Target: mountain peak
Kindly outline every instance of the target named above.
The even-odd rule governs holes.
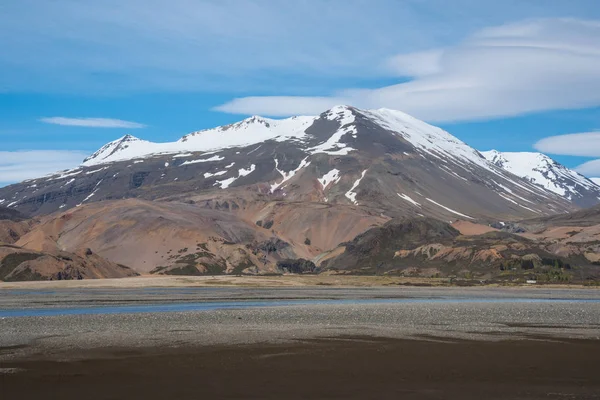
[[[328,110],[326,111],[331,112],[349,111],[356,110],[355,106],[354,108],[353,106],[340,104],[332,107]]]
[[[600,195],[600,187],[587,178],[557,162],[557,161],[544,154],[537,152],[500,152],[496,150],[481,152],[484,157],[497,166],[548,190],[563,196],[584,206],[590,201],[590,205],[596,204]]]
[[[127,142],[140,140],[142,140],[130,134],[127,134],[122,137],[116,140],[115,142]]]
[[[211,193],[217,196],[221,189],[250,200],[257,192],[264,199],[285,197],[289,201],[305,201],[370,207],[385,210],[390,214],[426,215],[445,219],[504,218],[570,210],[571,203],[525,179],[517,177],[485,159],[479,152],[445,131],[402,112],[388,109],[364,110],[340,104],[318,115],[276,119],[253,116],[233,124],[192,133],[175,142],[154,143],[127,135],[102,147],[83,163],[83,167],[102,165],[101,168],[82,168],[0,190],[0,199],[29,213],[50,212],[95,201],[141,195],[151,197],[194,196],[198,193]],[[542,162],[535,156],[535,165],[554,165]],[[561,181],[569,187],[576,186],[573,182]],[[573,194],[573,202],[580,198]]]
[[[105,145],[89,157],[85,158],[82,164],[84,166],[89,166],[114,161],[119,158],[119,154],[128,149],[139,144],[148,143],[130,134],[127,134],[122,137],[111,142]]]

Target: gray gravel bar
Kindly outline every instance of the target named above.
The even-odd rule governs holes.
[[[89,349],[113,347],[177,347],[228,344],[276,343],[302,339],[347,336],[366,336],[396,338],[454,338],[484,340],[496,340],[521,338],[574,339],[600,339],[600,292],[596,290],[566,290],[479,288],[293,288],[287,289],[211,288],[172,289],[104,289],[32,291],[8,290],[0,292],[0,312],[31,310],[52,310],[59,312],[77,307],[85,309],[83,314],[23,317],[0,317],[0,358],[7,359],[35,353],[59,355],[77,349]],[[299,304],[226,309],[218,308],[209,310],[156,312],[151,308],[163,305],[220,304],[252,302],[258,300],[276,304],[281,301],[303,301]],[[148,306],[150,311],[111,313],[114,307],[140,306]],[[86,314],[85,308],[92,308],[101,314]]]

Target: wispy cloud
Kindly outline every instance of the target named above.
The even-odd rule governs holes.
[[[587,157],[600,157],[600,131],[596,132],[589,132],[577,133],[553,136],[542,139],[534,144],[534,148],[545,153],[559,155]],[[586,162],[574,168],[578,172],[587,176],[600,176],[600,159]]]
[[[22,151],[0,151],[0,186],[46,175],[54,172],[72,168],[80,165],[82,161],[88,154],[82,151],[68,150],[24,150]]]
[[[569,134],[553,136],[542,139],[533,146],[538,150],[545,153],[551,154],[575,156],[594,157],[600,157],[600,131],[598,132],[589,132]]]
[[[41,118],[40,121],[45,123],[66,126],[88,127],[95,128],[126,128],[135,129],[144,128],[147,126],[140,123],[118,119],[100,118],[78,118],[56,117],[49,117],[45,118]]]
[[[576,167],[575,170],[581,174],[590,177],[600,177],[600,159],[596,160],[592,160],[582,164]]]
[[[238,93],[292,93],[288,89],[310,85],[333,91],[330,78],[354,80],[367,75],[389,76],[385,60],[394,54],[419,52],[457,42],[471,32],[483,27],[534,16],[585,15],[593,19],[597,0],[505,0],[496,2],[467,0],[332,0],[323,2],[278,0],[114,0],[92,1],[57,0],[50,1],[21,0],[2,2],[0,17],[0,90],[15,91],[25,90],[87,93],[102,92],[220,90]]]
[[[328,106],[344,103],[366,108],[388,107],[401,110],[430,121],[455,121],[510,116],[546,110],[583,108],[600,105],[600,21],[589,21],[573,19],[536,19],[484,29],[477,32],[464,41],[454,46],[393,56],[384,63],[385,68],[399,76],[408,77],[409,81],[376,89],[346,89],[325,97],[287,96],[272,96],[239,98],[220,106],[216,110],[232,113],[280,116],[318,113]]]

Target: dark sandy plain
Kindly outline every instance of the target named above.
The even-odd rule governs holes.
[[[600,291],[579,289],[504,288],[200,288],[68,289],[0,289],[0,399],[512,399],[600,399]]]

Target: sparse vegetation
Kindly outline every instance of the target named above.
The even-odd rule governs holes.
[[[265,221],[262,227],[265,229],[271,229],[274,224],[274,221],[272,220],[268,220],[270,221]]]
[[[186,275],[195,276],[202,275],[202,274],[195,266],[191,265],[184,265],[180,267],[176,267],[166,270],[164,273],[168,275]]]
[[[22,253],[13,253],[6,256],[0,263],[0,280],[5,280],[7,276],[13,272],[18,266],[24,262],[34,260],[42,256],[41,254],[35,253],[28,253],[24,252]]]

